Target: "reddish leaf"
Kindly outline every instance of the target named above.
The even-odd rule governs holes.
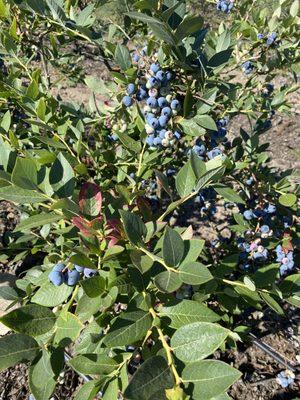
[[[79,216],[80,217],[74,217],[72,218],[72,222],[80,231],[82,233],[87,236],[92,236],[90,229],[89,221],[85,220],[84,218]]]
[[[102,195],[99,186],[95,184],[90,182],[85,182],[87,183],[84,183],[80,191],[79,196],[79,205],[82,212],[87,215],[92,216],[97,216],[100,214],[102,206]]]

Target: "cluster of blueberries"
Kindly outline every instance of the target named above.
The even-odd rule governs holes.
[[[266,35],[262,34],[264,33],[259,33],[257,34],[257,38],[260,40],[266,40],[266,44],[269,46],[276,44],[277,34],[274,32],[272,32]]]
[[[153,148],[160,146],[166,147],[173,144],[180,139],[181,135],[178,131],[173,131],[167,128],[170,124],[172,116],[176,115],[181,107],[179,100],[172,96],[171,92],[170,83],[172,79],[172,74],[168,71],[163,71],[158,62],[153,62],[148,71],[144,74],[141,70],[138,84],[130,83],[125,90],[127,94],[123,97],[122,102],[126,108],[133,105],[134,101],[143,102],[143,111],[146,123],[145,128],[147,135],[146,143]],[[133,58],[135,62],[139,62],[139,55],[134,53]],[[144,66],[144,62],[140,65]]]
[[[223,154],[222,150],[218,146],[222,141],[224,144],[224,146],[230,144],[226,138],[227,130],[226,126],[228,125],[229,119],[226,117],[221,119],[216,122],[217,127],[217,131],[213,131],[210,137],[210,145],[212,148],[209,152],[202,140],[197,139],[191,150],[202,160],[205,160],[206,155],[208,159],[212,159]]]
[[[271,215],[276,213],[276,206],[272,204],[269,203],[265,205],[264,209],[258,208],[254,210],[249,209],[244,211],[243,215],[246,220],[251,220],[255,218],[267,218]]]
[[[254,68],[254,66],[251,61],[247,61],[242,64],[242,68],[245,74],[248,75],[252,73]]]
[[[200,206],[200,212],[209,218],[214,216],[217,210],[215,205],[216,193],[214,189],[210,187],[202,190],[195,198],[194,202],[198,205]]]
[[[283,275],[287,272],[292,270],[294,266],[294,256],[292,251],[284,251],[284,250],[281,245],[278,245],[275,250],[277,255],[276,261],[280,262],[281,263],[280,268],[280,274]]]
[[[232,9],[234,4],[234,0],[218,0],[217,3],[217,8],[218,10],[226,13],[226,14],[230,13],[231,9]]]
[[[55,286],[59,286],[64,283],[70,286],[75,286],[80,279],[82,274],[82,272],[85,277],[89,278],[95,275],[97,272],[96,270],[79,266],[74,264],[74,268],[71,270],[67,268],[65,264],[61,263],[57,263],[52,269],[49,275],[49,279]]]

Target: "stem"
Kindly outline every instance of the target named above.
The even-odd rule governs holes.
[[[166,263],[160,258],[154,255],[146,249],[142,247],[137,247],[138,249],[139,250],[143,252],[154,261],[158,262],[162,265],[163,265],[166,270],[174,272],[177,273],[179,272],[175,269],[166,265]]]
[[[234,286],[238,286],[246,288],[248,288],[249,287],[245,284],[241,282],[237,281],[232,281],[225,279],[221,279],[219,278],[223,283]],[[255,289],[259,292],[271,293],[271,292],[265,289],[257,289],[259,288]]]
[[[175,378],[176,386],[180,385],[182,381],[176,369],[172,355],[172,349],[167,342],[161,329],[162,328],[160,328],[156,326],[157,331],[160,339],[162,343],[163,347],[166,352],[168,364],[172,371]],[[149,310],[149,311],[153,318],[154,320],[157,316],[157,315],[155,311],[152,307]]]

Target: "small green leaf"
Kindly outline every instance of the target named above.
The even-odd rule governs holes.
[[[279,201],[282,205],[287,207],[291,207],[295,204],[297,200],[297,196],[294,194],[290,193],[288,194],[284,194],[279,197]]]
[[[194,188],[196,183],[196,177],[194,172],[190,161],[188,161],[179,171],[177,175],[175,180],[176,186],[176,188],[180,196],[180,197],[184,197],[190,194]]]
[[[49,177],[49,181],[55,193],[59,198],[63,198],[72,196],[74,190],[75,184],[74,172],[71,166],[67,160],[62,153],[59,153],[56,159],[51,168]]]
[[[42,286],[36,291],[31,300],[32,302],[43,306],[50,307],[54,307],[61,304],[66,301],[73,291],[73,287],[66,285],[56,286],[49,282]]]
[[[98,296],[104,292],[105,288],[105,279],[101,276],[97,275],[88,279],[85,279],[81,281],[81,285],[83,289],[87,296],[93,298]]]
[[[64,218],[62,215],[60,215],[53,213],[42,213],[40,214],[34,215],[21,221],[16,227],[14,231],[15,232],[19,232],[33,229],[34,228],[40,227],[44,225],[56,222]]]
[[[156,397],[152,395],[159,393],[164,393],[165,390],[173,387],[174,383],[174,378],[171,372],[167,362],[162,356],[155,356],[148,359],[139,367],[137,371],[134,375],[124,393],[125,398],[129,400],[146,400],[153,399]]]
[[[123,210],[120,210],[120,214],[124,225],[125,232],[130,242],[136,245],[139,244],[143,244],[143,239],[146,235],[147,234],[147,230],[145,225],[139,216],[131,212]]]
[[[152,324],[152,318],[150,314],[142,311],[134,311],[130,312],[124,313],[116,319],[107,335],[104,338],[103,342],[107,347],[122,346],[129,344],[132,344],[145,337],[146,333],[150,328]]]
[[[236,203],[245,204],[245,201],[231,188],[225,185],[221,184],[214,184],[213,187],[219,195],[220,195],[225,199],[231,202]]]
[[[195,322],[195,323],[184,325],[175,332],[171,340],[171,346],[175,354],[181,361],[191,363],[202,359],[213,353],[216,349],[220,347],[228,335],[229,331],[221,326],[217,324],[206,322]]]
[[[56,318],[54,313],[50,309],[34,304],[30,304],[16,309],[5,315],[0,318],[0,321],[5,325],[17,332],[27,334],[31,336],[37,336],[45,333],[51,330],[55,323]]]
[[[115,52],[115,59],[116,61],[120,66],[123,71],[125,71],[131,67],[131,59],[130,54],[128,48],[120,44],[117,44]]]
[[[65,346],[75,341],[78,337],[83,327],[82,323],[77,316],[69,312],[62,311],[58,318],[56,322],[56,329],[54,339],[54,343],[61,346]]]
[[[184,383],[193,383],[193,397],[203,400],[210,400],[226,391],[234,382],[240,378],[241,374],[238,370],[221,361],[209,360],[204,360],[189,364],[183,369],[182,378]]]
[[[196,301],[190,300],[182,300],[177,304],[169,306],[165,306],[161,308],[160,313],[159,311],[160,316],[165,316],[170,318],[171,322],[169,326],[175,329],[178,329],[183,326],[191,323],[200,321],[207,322],[214,322],[219,321],[221,317],[213,311],[206,306]]]
[[[164,234],[163,245],[163,258],[167,265],[171,267],[175,267],[179,265],[183,257],[184,253],[184,242],[178,232],[167,226]]]
[[[12,183],[21,188],[31,190],[36,190],[38,182],[37,181],[37,167],[35,161],[31,159],[17,158],[12,174]]]
[[[156,286],[161,292],[166,293],[171,293],[178,289],[182,284],[182,282],[179,277],[179,274],[169,270],[168,271],[164,271],[160,273],[154,278],[154,282]]]
[[[117,134],[120,139],[120,140],[127,149],[137,154],[139,154],[141,150],[141,146],[139,142],[136,141],[128,135],[124,133],[120,132],[117,133]]]
[[[2,371],[9,367],[21,362],[31,361],[35,358],[38,353],[40,347],[36,341],[32,338],[26,335],[22,334],[11,334],[0,338],[0,370]]]
[[[73,369],[80,373],[84,374],[99,375],[106,375],[111,373],[117,368],[118,364],[114,359],[103,354],[84,354],[76,356],[69,361],[69,363]]]
[[[51,362],[51,355],[46,351],[42,351],[40,358],[31,365],[29,371],[29,383],[30,389],[36,400],[42,400],[49,399],[55,388],[56,384],[56,380],[54,377],[54,373],[52,369]]]
[[[202,114],[204,115],[196,115],[198,116],[194,117],[194,120],[197,124],[206,129],[214,131],[217,131],[218,129],[214,120],[213,119],[213,118],[206,114]]]
[[[187,284],[196,285],[202,284],[207,282],[213,279],[213,275],[210,272],[207,267],[202,264],[198,262],[190,262],[192,263],[183,264],[179,269],[179,276],[182,282]]]

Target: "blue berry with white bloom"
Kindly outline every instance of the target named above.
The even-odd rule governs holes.
[[[164,107],[168,106],[168,102],[165,97],[159,97],[158,100],[158,104],[160,108],[164,108]]]
[[[130,96],[126,95],[127,96],[124,96],[122,101],[125,106],[125,107],[129,107],[132,106],[133,102],[133,100]]]
[[[151,118],[148,122],[150,126],[154,128],[155,129],[159,126],[159,122],[158,122],[157,118]]]
[[[252,210],[246,210],[243,214],[245,219],[248,220],[250,220],[254,218],[254,214],[253,214]]]
[[[271,230],[270,229],[268,225],[263,225],[260,227],[260,231],[263,233],[267,233]]]
[[[161,115],[169,117],[171,115],[172,111],[170,107],[163,107],[162,112],[161,110]]]
[[[171,101],[171,109],[176,110],[178,110],[180,108],[180,104],[178,100],[176,99],[175,99]]]
[[[168,117],[164,116],[160,116],[159,119],[159,123],[161,127],[165,127],[167,125],[168,121]]]
[[[134,84],[132,83],[131,83],[127,85],[126,91],[129,96],[133,94],[134,94],[136,89]]]
[[[158,104],[158,103],[155,97],[149,97],[147,100],[147,105],[151,107],[152,108],[156,108]]]
[[[161,70],[159,70],[155,75],[158,80],[162,82],[163,80],[164,82],[165,77],[165,73]]]
[[[152,63],[150,67],[150,69],[155,75],[160,69],[160,65],[157,63]]]

